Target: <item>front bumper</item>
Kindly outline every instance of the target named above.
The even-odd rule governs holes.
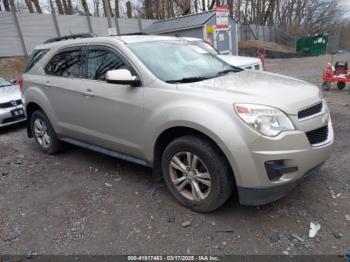
[[[24,111],[23,105],[18,105],[18,106],[0,109],[0,127],[3,127],[18,123],[22,122],[26,120],[26,116],[14,117],[11,112],[14,110],[23,109]]]
[[[281,133],[280,137],[272,138],[260,137],[248,146],[248,153],[238,159],[238,174],[239,178],[237,184],[239,200],[242,205],[260,205],[269,203],[279,199],[287,194],[308,176],[316,172],[329,157],[331,153],[334,135],[331,121],[328,121],[328,127],[329,131],[327,139],[323,144],[311,145],[304,131],[297,130],[289,132]],[[276,179],[272,179],[266,166],[270,161],[281,161],[288,171]],[[314,129],[314,126],[309,127]],[[241,156],[242,154],[235,155]]]
[[[242,205],[246,205],[255,206],[267,204],[277,200],[285,196],[295,188],[298,184],[302,183],[305,179],[318,171],[322,166],[325,162],[321,162],[320,164],[306,172],[303,176],[299,178],[288,183],[276,186],[271,187],[259,188],[251,188],[239,187],[237,188],[240,202]]]

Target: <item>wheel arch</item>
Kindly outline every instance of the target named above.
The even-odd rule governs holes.
[[[162,155],[167,145],[175,139],[183,136],[190,135],[198,136],[211,142],[218,151],[222,156],[229,167],[236,184],[236,179],[234,170],[235,170],[225,153],[226,149],[223,147],[223,143],[219,142],[210,135],[205,132],[199,130],[192,127],[182,126],[174,126],[166,129],[159,134],[154,144],[153,153],[153,171],[156,178],[160,180],[162,177],[161,165],[161,161]]]

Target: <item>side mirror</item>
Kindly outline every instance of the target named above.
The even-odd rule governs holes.
[[[127,69],[118,69],[116,70],[111,70],[106,72],[106,81],[110,83],[120,84],[125,85],[139,86],[141,83],[137,76],[133,76],[129,70]]]

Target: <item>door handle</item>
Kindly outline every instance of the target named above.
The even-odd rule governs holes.
[[[83,95],[87,97],[93,97],[94,95],[91,89],[87,89],[87,90],[81,92],[82,94]]]

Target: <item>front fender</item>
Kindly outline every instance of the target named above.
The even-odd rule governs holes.
[[[185,98],[184,100],[178,102],[168,103],[153,113],[146,123],[145,130],[146,134],[145,145],[146,156],[151,163],[153,160],[155,144],[159,136],[165,131],[171,128],[178,127],[185,127],[193,129],[204,134],[214,141],[223,152],[227,158],[235,174],[240,174],[235,156],[236,153],[246,155],[250,157],[250,153],[242,136],[240,135],[241,129],[234,116],[232,105],[223,106],[216,106],[205,103],[201,103],[190,101],[186,102]],[[240,185],[240,177],[235,175],[236,183]]]

